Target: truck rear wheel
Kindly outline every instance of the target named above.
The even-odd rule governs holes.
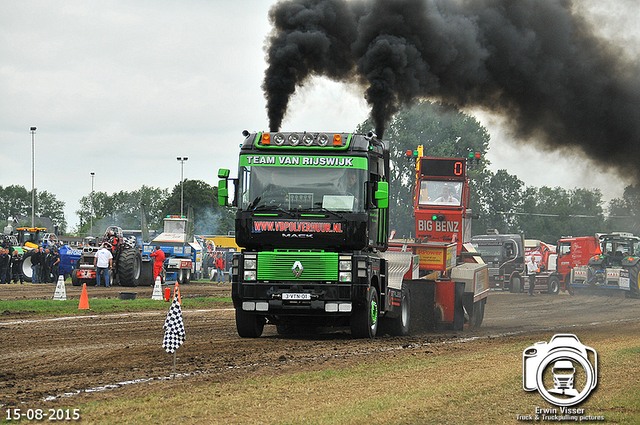
[[[350,324],[352,336],[359,338],[368,338],[373,339],[376,335],[378,327],[378,314],[379,310],[378,305],[378,297],[376,288],[371,286],[367,292],[367,299],[365,304],[355,305],[351,317],[351,322]]]
[[[556,295],[559,293],[560,284],[559,282],[559,278],[556,276],[551,276],[550,278],[549,276],[547,287],[548,285],[547,291],[549,294]]]
[[[236,309],[235,312],[237,331],[240,337],[247,338],[259,338],[263,332],[265,321],[264,317],[247,313],[240,309]]]
[[[119,282],[121,286],[132,287],[137,287],[140,279],[142,261],[141,260],[141,255],[138,249],[134,247],[130,248],[124,248],[118,260],[117,268],[118,267]]]
[[[484,298],[475,302],[474,302],[472,306],[472,310],[469,315],[469,328],[474,329],[479,329],[483,321],[484,314],[486,301],[486,298]]]
[[[409,335],[410,329],[410,296],[407,289],[403,287],[403,293],[401,303],[401,310],[400,315],[396,318],[386,319],[384,323],[385,330],[392,336],[404,336]]]

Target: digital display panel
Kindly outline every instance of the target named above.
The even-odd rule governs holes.
[[[430,176],[437,177],[462,178],[465,178],[465,160],[461,159],[441,158],[421,158],[420,171],[422,177]]]

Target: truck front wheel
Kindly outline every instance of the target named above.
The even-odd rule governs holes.
[[[559,282],[559,278],[556,276],[550,276],[548,280],[548,286],[547,291],[549,294],[556,295],[559,293],[560,284]]]
[[[355,305],[351,316],[351,320],[350,324],[352,336],[359,338],[368,338],[373,339],[376,335],[378,327],[378,314],[379,310],[378,305],[378,297],[376,288],[371,286],[367,292],[366,304]]]
[[[511,274],[510,279],[510,292],[513,293],[518,293],[523,292],[524,288],[523,281],[522,283],[522,278],[519,273],[515,272]]]
[[[247,313],[240,309],[236,309],[235,311],[237,331],[240,337],[247,338],[259,338],[263,332],[265,321],[264,317]]]

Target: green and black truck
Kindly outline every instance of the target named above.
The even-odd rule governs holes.
[[[236,243],[243,249],[232,258],[232,297],[236,314],[237,331],[241,337],[260,337],[265,324],[276,325],[278,333],[294,333],[296,329],[332,326],[349,326],[354,337],[375,338],[380,318],[391,332],[407,334],[409,323],[408,300],[402,286],[402,277],[410,268],[412,260],[410,253],[393,261],[383,256],[388,244],[389,160],[389,146],[373,134],[298,132],[264,132],[250,133],[245,130],[240,152],[238,178],[230,178],[228,169],[219,170],[218,196],[221,205],[228,205],[233,191],[232,206],[236,207],[235,226]]]

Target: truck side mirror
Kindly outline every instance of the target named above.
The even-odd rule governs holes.
[[[389,193],[388,182],[384,181],[380,181],[377,183],[377,187],[374,194],[374,200],[375,198],[377,208],[384,209],[388,208],[389,204]]]
[[[220,206],[228,206],[228,199],[229,195],[228,190],[228,178],[230,171],[227,169],[220,169],[218,173],[218,177],[220,178],[218,186],[218,202]]]

